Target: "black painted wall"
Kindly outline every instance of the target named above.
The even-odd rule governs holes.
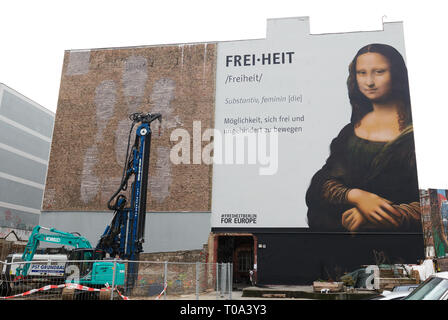
[[[258,277],[258,284],[286,284],[307,285],[318,279],[326,280],[330,279],[335,280],[346,272],[351,272],[365,265],[384,263],[389,264],[401,263],[410,264],[416,264],[424,257],[423,234],[360,234],[356,235],[327,233],[293,232],[266,232],[254,233],[258,240],[258,244],[266,245],[266,249],[258,247],[257,259]]]

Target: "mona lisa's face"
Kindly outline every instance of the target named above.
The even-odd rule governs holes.
[[[360,92],[373,102],[386,101],[391,93],[392,83],[390,65],[388,59],[381,54],[369,52],[358,56],[356,63],[356,76],[357,82]]]

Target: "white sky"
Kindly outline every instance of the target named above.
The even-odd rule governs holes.
[[[364,1],[360,0],[256,0],[225,0],[221,1],[205,0],[121,0],[76,0],[49,1],[1,0],[0,8],[0,82],[12,88],[50,110],[56,112],[64,50],[198,42],[226,41],[264,38],[266,34],[266,19],[305,16],[310,17],[311,33],[328,33],[373,30],[382,30],[382,21],[403,21],[412,101],[420,188],[448,188],[448,144],[444,142],[448,137],[446,129],[448,121],[448,104],[444,94],[448,92],[448,49],[447,40],[448,22],[442,0],[411,1],[393,0]]]

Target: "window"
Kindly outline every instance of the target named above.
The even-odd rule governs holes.
[[[448,280],[436,277],[429,279],[423,284],[413,291],[405,300],[438,300],[448,292]]]
[[[252,252],[247,250],[243,251],[240,251],[238,254],[238,271],[241,272],[250,272],[248,271],[252,269],[253,262],[253,259]]]

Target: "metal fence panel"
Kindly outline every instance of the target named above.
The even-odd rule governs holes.
[[[107,300],[146,300],[159,299],[168,300],[172,299],[181,300],[223,300],[232,299],[232,264],[228,263],[223,264],[217,263],[191,263],[169,262],[110,260],[114,264],[112,280],[108,283],[99,285],[89,285],[80,283],[76,277],[79,273],[66,269],[69,273],[56,275],[44,272],[24,277],[16,277],[14,270],[18,267],[23,267],[23,262],[6,263],[0,261],[0,268],[2,272],[0,280],[0,300],[12,299],[17,300],[56,300],[73,299],[92,300],[96,299]],[[124,264],[126,276],[124,285],[119,285],[115,282],[118,263]],[[130,270],[138,270],[135,283],[128,283],[128,277]],[[42,269],[48,270],[52,261],[32,261],[36,265],[43,265]],[[87,265],[93,261],[75,261],[75,262]],[[131,264],[136,264],[137,268],[130,268]],[[68,283],[70,279],[74,279],[72,284]],[[74,261],[64,261],[72,264]]]

